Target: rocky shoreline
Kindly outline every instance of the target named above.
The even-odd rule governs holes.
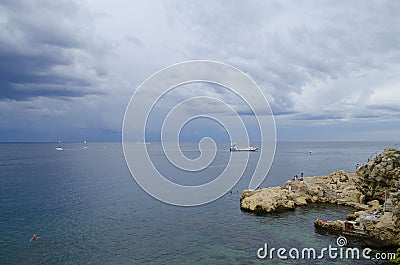
[[[276,187],[260,188],[256,190],[244,190],[240,200],[240,208],[245,211],[260,213],[269,213],[290,210],[312,203],[327,203],[350,206],[358,210],[347,216],[347,220],[341,221],[315,220],[314,225],[317,232],[344,235],[361,240],[368,245],[376,247],[400,247],[400,151],[388,147],[384,152],[360,167],[353,173],[347,173],[341,170],[332,173],[328,176],[305,177],[301,180],[288,180],[283,187]]]

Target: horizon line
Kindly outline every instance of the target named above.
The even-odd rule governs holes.
[[[279,140],[275,142],[277,143],[294,142],[398,142],[399,146],[400,144],[400,139],[398,140]],[[51,143],[60,144],[60,142],[58,141],[0,141],[0,144],[23,143]],[[66,143],[79,143],[84,144],[97,143],[122,143],[122,141],[86,141],[86,143],[82,141],[61,141],[61,144]],[[180,141],[180,143],[197,143],[197,141]],[[163,141],[148,141],[145,143],[160,143]],[[214,141],[217,143],[229,143],[231,142],[221,141]],[[129,142],[136,143],[142,143],[144,142],[136,141],[131,141]],[[250,142],[258,143],[261,141],[251,141]]]

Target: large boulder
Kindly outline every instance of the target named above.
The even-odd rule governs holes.
[[[250,211],[259,212],[266,212],[264,213],[274,212],[282,210],[295,209],[295,204],[293,198],[289,191],[285,190],[280,187],[272,187],[268,188],[265,188],[254,191],[249,191],[247,190],[243,191],[241,199],[241,209]]]

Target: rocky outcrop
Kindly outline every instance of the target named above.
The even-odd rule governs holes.
[[[386,148],[383,153],[380,154],[357,169],[356,172],[360,179],[358,188],[361,193],[365,195],[367,201],[378,199],[382,204],[385,200],[385,193],[386,191],[390,193],[400,191],[400,151],[393,148]]]
[[[400,246],[400,152],[392,148],[387,148],[380,154],[357,169],[355,173],[346,173],[342,170],[332,173],[328,176],[307,177],[300,181],[287,181],[283,187],[274,187],[259,189],[254,191],[244,190],[241,197],[241,210],[269,213],[282,210],[286,210],[311,203],[325,202],[352,206],[359,210],[347,216],[347,220],[352,222],[321,220],[317,219],[314,224],[317,230],[324,233],[343,234],[362,239],[370,245],[385,247]],[[381,204],[391,201],[391,212],[385,212]],[[372,213],[377,213],[381,212],[375,217],[370,218]],[[351,227],[354,223],[356,228]],[[350,227],[349,231],[346,226]]]
[[[358,190],[362,193],[361,198],[367,200],[370,207],[369,211],[361,211],[347,215],[347,219],[363,226],[362,230],[348,231],[344,227],[342,233],[359,236],[363,239],[368,238],[369,245],[384,247],[400,247],[400,156],[400,152],[392,148],[386,148],[382,153],[357,169],[358,181],[356,177],[356,185]],[[338,228],[337,224],[329,223],[323,223],[317,219],[314,224],[317,230],[327,232],[334,234],[338,234]],[[363,216],[377,211],[378,209],[382,212],[370,222],[363,222]],[[380,207],[380,203],[384,204],[386,200],[386,207]]]
[[[400,247],[400,239],[399,232],[400,232],[396,226],[395,222],[393,221],[393,217],[392,213],[388,212],[380,217],[378,222],[369,224],[366,225],[366,233],[377,241],[380,242],[381,246],[386,247]]]
[[[354,221],[349,223],[348,226],[355,229],[346,228],[345,221],[330,221],[317,219],[314,223],[316,230],[321,233],[328,233],[336,235],[345,235],[370,246],[382,248],[393,247],[400,246],[400,241],[399,232],[393,219],[392,213],[388,212],[387,213],[375,215],[380,218],[371,218],[369,222],[362,219],[367,215],[371,216],[372,213],[382,210],[377,199],[368,203],[370,210],[358,211],[352,214],[347,215],[347,221]],[[351,225],[355,223],[355,226]]]
[[[246,190],[242,192],[241,201],[241,209],[249,211],[262,212],[266,213],[290,209],[310,203],[325,202],[348,205],[364,209],[369,207],[361,204],[363,200],[362,194],[357,190],[355,178],[357,178],[356,174],[347,174],[342,170],[332,173],[328,176],[305,177],[303,181],[295,180],[297,181],[288,180],[283,187],[274,187],[264,188],[253,191]]]
[[[335,235],[343,235],[352,240],[372,247],[379,248],[391,248],[400,246],[400,238],[398,235],[398,230],[394,227],[394,223],[392,220],[392,213],[386,213],[374,222],[367,223],[364,227],[364,225],[360,228],[346,230],[346,224],[348,222],[342,221],[332,221],[322,220],[318,219],[314,221],[314,225],[317,231],[322,234],[326,234],[327,233]],[[356,223],[360,222],[359,218],[357,218]],[[347,226],[352,226],[352,223],[348,223]]]

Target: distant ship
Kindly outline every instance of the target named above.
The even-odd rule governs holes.
[[[230,148],[230,152],[246,151],[250,151],[253,152],[258,150],[260,148],[256,147],[252,147],[242,148],[238,148],[236,144],[231,144]]]

